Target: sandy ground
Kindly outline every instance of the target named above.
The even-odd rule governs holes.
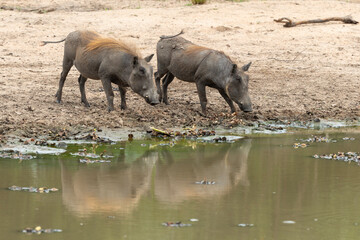
[[[357,119],[360,115],[360,91],[359,87],[360,69],[360,25],[349,25],[338,22],[298,26],[294,28],[285,28],[279,23],[275,23],[272,19],[284,17],[300,20],[350,15],[360,21],[360,3],[345,1],[251,1],[247,2],[211,1],[204,5],[194,6],[183,0],[151,1],[117,1],[106,0],[86,1],[46,0],[2,0],[0,15],[0,139],[13,132],[27,136],[46,134],[49,129],[74,129],[91,127],[128,128],[142,129],[151,126],[166,128],[178,126],[191,126],[236,125],[245,121],[274,119],[307,120],[319,118],[334,119]],[[207,88],[208,102],[208,117],[199,116],[200,105],[195,85],[175,79],[169,87],[169,105],[150,106],[140,97],[129,90],[127,96],[128,110],[120,110],[120,97],[117,91],[115,97],[116,110],[108,114],[105,94],[100,81],[89,80],[86,86],[90,109],[80,104],[80,94],[77,81],[78,73],[75,67],[71,70],[64,87],[62,104],[56,104],[54,96],[57,90],[63,55],[63,43],[40,46],[42,40],[61,40],[70,32],[79,29],[95,30],[103,35],[125,40],[136,44],[144,56],[154,53],[159,36],[175,34],[184,29],[184,37],[198,44],[223,51],[240,65],[253,61],[250,71],[249,91],[253,104],[254,112],[231,115],[229,107],[216,90]],[[156,57],[151,62],[156,71]]]

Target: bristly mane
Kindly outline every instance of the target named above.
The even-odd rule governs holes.
[[[90,40],[90,41],[86,46],[85,51],[87,52],[101,50],[106,49],[110,49],[119,50],[135,56],[141,57],[140,53],[138,51],[135,47],[131,46],[128,45],[121,41],[111,38],[103,38],[99,36],[95,38]]]
[[[188,47],[185,50],[185,54],[191,54],[207,50],[211,50],[208,48],[196,45],[192,45]]]
[[[190,54],[197,53],[203,51],[210,50],[214,52],[216,52],[223,55],[228,58],[231,62],[234,62],[229,56],[222,51],[215,50],[205,47],[196,45],[192,45],[188,47],[185,50],[185,54]]]

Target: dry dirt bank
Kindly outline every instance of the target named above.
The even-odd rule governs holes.
[[[188,6],[188,1],[113,1],[109,0],[91,1],[72,1],[58,0],[50,1],[6,0],[1,3],[6,10],[0,10],[0,139],[11,133],[28,136],[45,134],[48,129],[66,128],[72,131],[79,128],[98,127],[120,128],[127,127],[139,129],[154,126],[162,128],[189,125],[205,126],[238,124],[245,120],[272,119],[306,120],[319,118],[342,119],[357,119],[360,115],[360,91],[359,87],[360,69],[360,25],[348,25],[336,22],[314,25],[307,25],[284,29],[281,24],[273,22],[274,18],[289,17],[297,20],[350,15],[360,21],[360,4],[355,2],[329,1],[257,1],[243,2],[213,1],[202,6]],[[63,104],[55,104],[55,98],[63,55],[63,44],[40,46],[40,41],[62,39],[70,32],[77,29],[88,29],[97,31],[104,35],[123,39],[137,44],[144,56],[155,52],[155,47],[160,35],[171,35],[185,28],[184,37],[196,43],[223,51],[241,65],[252,61],[249,89],[254,111],[248,114],[240,113],[236,116],[230,115],[228,106],[216,90],[208,89],[208,118],[199,116],[200,107],[195,85],[176,80],[169,86],[169,105],[151,106],[129,90],[128,95],[128,110],[121,111],[119,93],[115,97],[116,111],[106,113],[106,98],[99,81],[89,80],[86,87],[91,108],[86,108],[80,104],[80,95],[77,83],[78,73],[74,67],[69,75],[63,91]],[[155,57],[151,64],[156,68]]]

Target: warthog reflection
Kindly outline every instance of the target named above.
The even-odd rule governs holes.
[[[247,163],[248,155],[251,148],[251,139],[245,139],[237,143],[232,144],[206,145],[197,145],[193,151],[188,146],[186,151],[181,154],[173,149],[162,147],[149,150],[131,164],[124,164],[125,156],[122,156],[118,165],[104,164],[99,167],[81,166],[75,170],[61,163],[62,181],[62,193],[63,201],[69,210],[80,215],[87,215],[95,212],[128,213],[134,209],[143,195],[151,190],[158,200],[170,203],[174,203],[195,198],[204,198],[220,196],[226,194],[236,185],[248,186]],[[217,183],[213,185],[198,185],[194,183],[203,179],[212,180]]]
[[[251,146],[251,139],[244,139],[238,143],[232,144],[226,144],[222,145],[222,149],[217,149],[217,151],[212,151],[206,146],[200,146],[195,153],[187,158],[183,158],[179,160],[174,159],[174,155],[171,151],[162,152],[163,158],[167,160],[165,164],[159,162],[156,166],[155,189],[155,194],[159,200],[171,203],[184,201],[193,198],[204,198],[221,196],[229,192],[235,186],[239,184],[246,186],[250,185],[247,173],[247,161]],[[205,180],[210,181],[215,181],[215,185],[199,185],[195,184],[196,181]]]
[[[85,215],[94,212],[124,212],[131,211],[138,203],[141,197],[149,188],[152,169],[158,157],[156,152],[149,152],[131,164],[120,163],[117,167],[103,165],[99,168],[93,168],[84,166],[74,170],[61,164],[62,190],[63,203],[72,211],[81,215]]]

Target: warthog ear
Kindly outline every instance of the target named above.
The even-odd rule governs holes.
[[[235,64],[233,64],[232,73],[233,74],[235,74],[237,69],[237,65]]]
[[[147,62],[150,62],[154,55],[155,54],[152,54],[148,56],[143,59]]]
[[[136,67],[138,64],[138,57],[136,56],[134,56],[133,61],[133,67]]]
[[[246,70],[247,72],[252,62],[249,62],[249,63],[243,66],[242,69],[245,73]]]

